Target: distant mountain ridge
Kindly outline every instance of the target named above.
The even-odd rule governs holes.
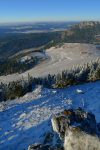
[[[22,33],[18,34],[18,33],[11,34],[6,34],[0,37],[0,55],[1,53],[0,59],[4,58],[8,58],[13,55],[21,51],[23,51],[26,49],[33,48],[37,48],[43,46],[44,46],[44,49],[46,49],[50,47],[54,46],[58,44],[66,42],[67,43],[99,43],[100,45],[100,38],[98,38],[98,35],[100,35],[100,22],[94,21],[84,21],[86,22],[82,22],[74,24],[68,28],[66,25],[66,30],[62,31],[58,31],[43,33],[28,33],[26,34]]]
[[[81,23],[74,25],[80,28],[90,27],[94,27],[95,26],[100,25],[100,21],[82,21],[84,22],[79,22]]]
[[[99,22],[95,21],[85,21],[83,22],[78,23],[80,24],[73,25],[70,29],[63,32],[62,33],[62,40],[63,42],[67,42],[68,44],[68,42],[73,43],[87,43],[100,44],[100,39],[97,39],[96,36],[100,35],[100,22],[98,21]]]

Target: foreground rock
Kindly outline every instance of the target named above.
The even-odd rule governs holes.
[[[35,144],[31,146],[30,145],[28,150],[64,150],[63,147],[55,147],[48,145],[39,144]]]
[[[98,137],[87,134],[86,133],[79,130],[78,131],[76,127],[75,129],[73,128],[72,130],[68,130],[67,135],[65,135],[64,146],[64,150],[100,150],[100,141]]]
[[[46,134],[43,143],[39,144],[34,144],[31,146],[30,146],[28,150],[66,150],[100,150],[100,142],[99,138],[100,132],[100,124],[97,124],[95,118],[95,117],[92,113],[84,111],[83,109],[79,108],[75,110],[69,109],[70,110],[65,110],[61,113],[58,114],[53,117],[51,121],[52,123],[51,131],[50,131],[47,133]],[[52,129],[53,127],[53,131]]]
[[[84,131],[85,133],[93,135],[97,135],[98,133],[97,126],[96,122],[95,117],[92,113],[86,112],[80,108],[76,109],[75,111],[71,109],[69,110],[63,110],[65,111],[59,114],[54,117],[53,116],[52,122],[53,130],[58,133],[61,139],[64,139],[65,135],[65,132],[67,135],[67,131],[74,129],[75,131],[75,129],[80,131]]]

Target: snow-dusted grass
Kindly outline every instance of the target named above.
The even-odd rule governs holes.
[[[79,107],[84,107],[85,110],[92,111],[96,116],[97,122],[100,122],[100,81],[92,83],[90,83],[82,85],[74,86],[64,89],[60,89],[56,90],[52,89],[43,89],[39,87],[34,91],[31,93],[26,94],[24,97],[10,101],[0,103],[0,150],[20,150],[27,149],[27,147],[35,142],[40,142],[44,139],[43,138],[46,131],[47,133],[50,128],[50,120],[52,116],[53,115],[57,113],[62,111],[63,109],[72,107],[75,108]]]

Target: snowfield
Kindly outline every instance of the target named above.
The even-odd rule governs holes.
[[[63,89],[46,89],[39,87],[41,86],[38,87],[31,93],[26,94],[24,97],[10,101],[0,103],[0,150],[27,150],[28,146],[34,143],[38,143],[42,141],[45,133],[50,129],[50,120],[53,115],[64,110],[66,108],[73,108],[82,107],[86,110],[93,112],[95,114],[97,122],[100,122],[100,81],[92,83],[88,83],[83,85],[74,86]]]
[[[97,48],[96,50],[96,45],[90,44],[72,43],[66,43],[60,47],[51,47],[51,48],[46,50],[46,54],[40,55],[40,53],[36,53],[36,57],[38,55],[40,57],[44,57],[49,58],[39,64],[33,68],[29,70],[24,73],[20,74],[15,74],[4,76],[0,76],[0,82],[6,83],[9,82],[18,80],[22,78],[23,75],[23,78],[27,79],[28,74],[29,74],[34,77],[38,77],[45,76],[49,74],[56,74],[62,72],[62,70],[71,69],[73,66],[82,65],[85,63],[89,63],[87,62],[98,60],[96,59],[100,58],[100,52]],[[32,55],[33,57],[33,54]]]

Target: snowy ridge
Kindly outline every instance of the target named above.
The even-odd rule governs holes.
[[[62,111],[66,108],[71,108],[84,107],[85,110],[91,111],[95,114],[97,122],[100,122],[100,81],[97,82],[84,84],[84,85],[73,86],[65,89],[56,89],[58,90],[50,89],[43,89],[40,87],[37,88],[31,93],[26,94],[24,97],[10,101],[0,103],[0,150],[20,150],[27,149],[29,145],[42,141],[44,137],[44,135],[50,128],[49,124],[50,122],[51,117],[55,114]]]

